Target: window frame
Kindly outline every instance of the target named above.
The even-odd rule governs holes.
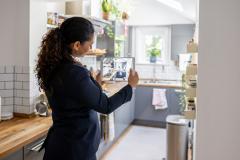
[[[132,52],[136,60],[136,64],[153,64],[148,61],[143,60],[145,47],[145,41],[144,37],[147,35],[158,35],[155,33],[159,33],[159,35],[165,39],[166,39],[166,43],[165,52],[164,51],[162,57],[161,61],[157,61],[156,64],[158,64],[162,65],[171,63],[171,27],[169,26],[137,26],[132,28]]]

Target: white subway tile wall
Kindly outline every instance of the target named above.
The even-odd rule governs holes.
[[[14,112],[17,113],[22,113],[26,114],[31,113],[30,111],[30,107],[28,106],[22,106],[16,105],[14,108]]]
[[[135,69],[136,67],[136,71],[138,71],[140,79],[152,79],[154,76],[157,79],[175,80],[181,80],[181,75],[182,75],[180,71],[178,70],[176,66],[172,65],[164,65],[166,66],[160,65],[155,65],[149,64],[151,65],[141,64],[136,64]],[[155,71],[155,76],[154,74]],[[154,68],[155,66],[155,70]]]
[[[31,89],[30,88],[29,84],[30,86],[30,83],[28,82],[22,82],[22,89],[27,90]]]
[[[0,90],[1,90],[5,88],[5,82],[1,82],[0,80]],[[0,74],[1,74],[1,73],[0,72]]]
[[[10,73],[10,74],[14,73],[14,66],[5,66],[5,71],[6,73]]]
[[[21,113],[30,114],[33,112],[30,112],[30,90],[29,92],[30,76],[29,72],[30,67],[28,66],[15,66],[15,70],[14,93],[14,101],[15,103],[14,108],[14,112]]]
[[[15,66],[15,73],[23,73],[23,67],[21,66]]]
[[[15,82],[15,89],[23,89],[23,82]]]
[[[0,97],[2,97],[1,105],[2,111],[3,112],[15,112],[20,113],[29,114],[33,112],[31,108],[30,107],[30,93],[29,89],[30,83],[29,84],[30,79],[29,72],[29,66],[12,66],[8,65],[10,66],[0,66]]]
[[[29,74],[30,72],[30,67],[28,66],[23,66],[22,69],[22,73],[25,74]]]
[[[8,106],[13,105],[13,97],[4,97],[6,98],[2,98],[3,105],[4,105]]]
[[[22,100],[22,104],[25,106],[30,106],[30,98],[23,98]]]
[[[5,89],[14,89],[14,82],[5,82]]]
[[[0,80],[0,81],[5,82],[13,82],[14,78],[13,72],[12,74],[8,73],[1,73]]]
[[[3,73],[5,73],[5,66],[0,66],[0,74]]]
[[[15,101],[15,105],[23,105],[23,98],[15,97],[14,96]]]
[[[14,104],[14,66],[8,65],[10,66],[0,66],[0,96],[2,100],[1,99],[1,104],[2,112],[13,112]]]

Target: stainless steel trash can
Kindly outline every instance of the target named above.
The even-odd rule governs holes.
[[[178,115],[170,115],[166,118],[167,124],[167,160],[187,160],[187,156],[188,140],[188,125],[189,121],[185,119],[184,120],[184,116]]]

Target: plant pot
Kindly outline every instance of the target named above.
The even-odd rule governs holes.
[[[105,20],[109,20],[109,13],[103,12],[102,14],[102,18]]]
[[[150,63],[156,63],[157,59],[157,57],[155,56],[150,56]]]
[[[124,20],[128,20],[129,16],[126,12],[123,12],[122,15],[122,19]]]

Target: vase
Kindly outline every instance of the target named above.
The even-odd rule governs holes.
[[[150,56],[150,63],[156,63],[157,59],[157,57],[155,56]]]

